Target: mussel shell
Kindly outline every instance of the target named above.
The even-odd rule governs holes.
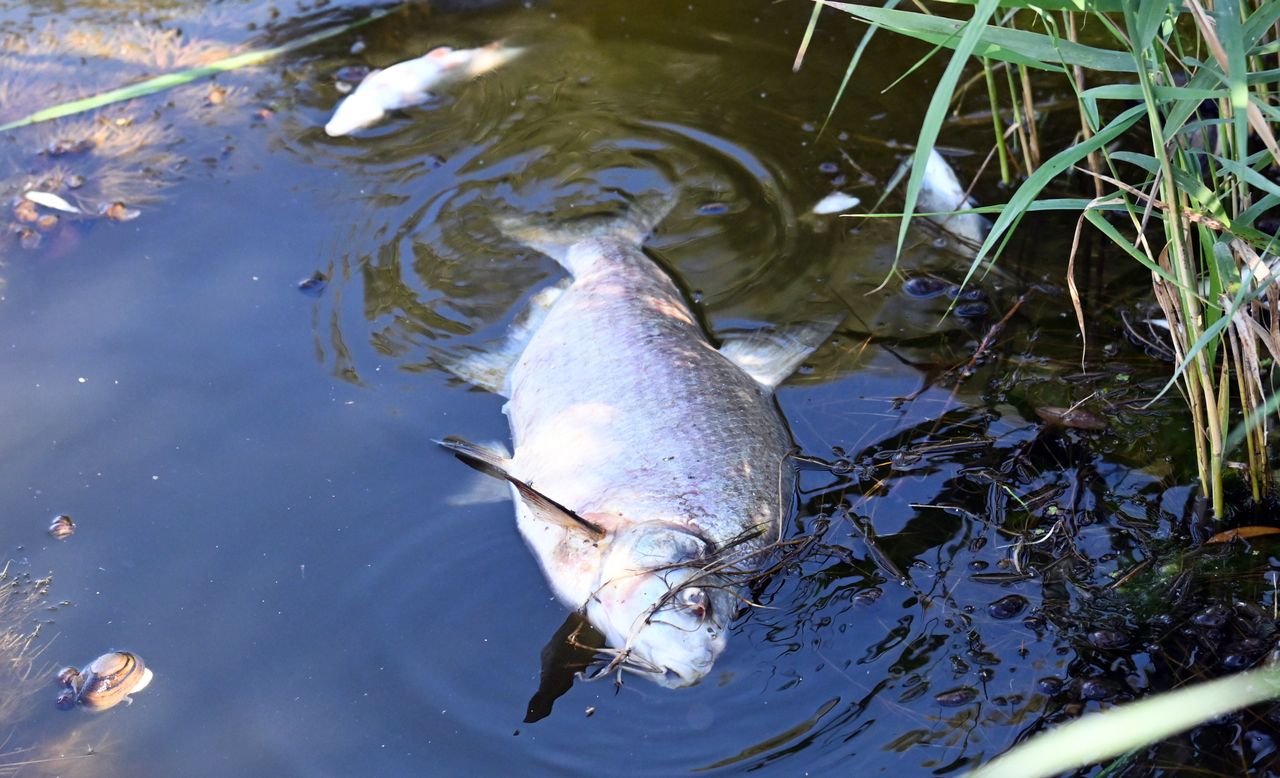
[[[150,683],[152,674],[140,657],[131,652],[118,651],[102,655],[87,666],[82,673],[84,681],[77,698],[80,704],[92,710],[106,710],[126,700],[132,693],[140,691]]]

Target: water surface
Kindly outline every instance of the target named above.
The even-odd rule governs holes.
[[[5,235],[0,302],[1,549],[20,571],[51,575],[48,664],[83,663],[111,647],[137,650],[157,675],[132,706],[97,715],[55,711],[53,677],[3,731],[19,759],[96,755],[17,768],[19,774],[151,775],[550,774],[724,772],[957,774],[1050,723],[1166,683],[1154,658],[1099,650],[1087,640],[1101,614],[1130,629],[1144,618],[1129,601],[1109,602],[1101,586],[1145,558],[1151,543],[1176,533],[1191,500],[1176,404],[1142,408],[1168,371],[1122,338],[1113,310],[1143,298],[1144,274],[1095,252],[1081,286],[1098,317],[1087,371],[1061,288],[1073,224],[1042,221],[1020,234],[977,289],[989,315],[942,318],[949,300],[907,295],[903,279],[929,274],[958,282],[966,261],[918,232],[892,276],[896,224],[805,216],[814,202],[837,188],[875,204],[920,119],[934,64],[903,85],[881,91],[923,51],[882,36],[824,132],[818,133],[860,27],[827,14],[802,72],[789,69],[809,8],[794,3],[532,3],[413,4],[382,21],[248,71],[187,87],[79,119],[17,130],[0,138],[5,203],[63,166],[86,177],[85,196],[121,197],[142,212],[135,221],[67,220],[32,249]],[[789,536],[811,544],[764,586],[707,683],[674,693],[639,681],[575,683],[538,722],[524,722],[543,661],[566,617],[517,534],[509,502],[476,502],[479,478],[431,445],[439,435],[506,440],[501,399],[461,385],[435,366],[433,353],[479,346],[501,334],[531,293],[561,277],[555,265],[500,236],[496,213],[594,213],[658,189],[677,189],[680,202],[648,246],[684,287],[713,332],[758,327],[834,305],[848,313],[838,333],[778,395],[802,450],[848,467],[803,473],[800,516]],[[64,42],[23,60],[44,66],[0,104],[5,120],[82,91],[106,88],[174,64],[130,61],[117,44],[142,30],[177,30],[207,51],[273,44],[367,15],[373,4],[85,2],[3,4],[0,32]],[[321,128],[340,96],[334,74],[345,65],[386,66],[439,45],[471,46],[501,39],[529,50],[517,63],[350,138],[327,138]],[[1049,428],[1033,410],[1093,397],[1111,422],[1106,434]],[[147,141],[55,157],[48,146],[106,121]],[[959,125],[943,134],[966,180],[987,152],[983,132]],[[1033,288],[1002,334],[969,365],[990,326]],[[73,515],[79,531],[62,543],[44,534],[54,513]],[[976,192],[987,202],[1003,197],[987,173]],[[329,280],[322,290],[297,288],[318,270]],[[1081,678],[1112,684],[1094,695]]]

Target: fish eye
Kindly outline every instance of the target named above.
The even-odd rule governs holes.
[[[688,587],[680,590],[676,596],[677,607],[689,612],[699,619],[705,618],[709,610],[710,602],[705,590],[699,587]]]

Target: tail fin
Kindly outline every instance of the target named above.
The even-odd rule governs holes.
[[[527,217],[500,217],[495,222],[504,235],[563,263],[570,246],[587,239],[601,237],[613,237],[639,246],[671,210],[677,200],[675,192],[664,192],[641,197],[632,202],[623,213],[594,214],[554,223]]]

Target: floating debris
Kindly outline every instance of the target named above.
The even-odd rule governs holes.
[[[362,81],[369,75],[371,70],[368,66],[360,65],[350,65],[339,68],[334,74],[335,81],[353,85],[357,84]]]
[[[1035,407],[1036,414],[1048,422],[1074,429],[1097,431],[1106,429],[1107,423],[1105,419],[1089,411],[1079,408],[1066,408],[1049,406]]]
[[[76,528],[74,522],[70,516],[64,514],[55,517],[49,527],[49,533],[55,540],[65,540],[74,534]]]
[[[127,651],[113,651],[99,657],[81,670],[69,666],[59,672],[58,681],[63,687],[56,700],[57,707],[63,710],[69,710],[79,705],[95,711],[106,710],[122,702],[128,704],[132,702],[130,695],[146,688],[153,679],[153,673],[138,655]]]
[[[29,200],[23,199],[13,208],[13,215],[19,222],[26,223],[32,223],[37,221],[40,216],[39,212],[35,204]]]
[[[219,85],[216,85],[210,88],[207,97],[207,101],[212,105],[217,106],[221,105],[226,101],[227,89]]]
[[[812,207],[812,214],[825,215],[845,212],[859,205],[861,201],[860,198],[838,191],[828,195]]]
[[[129,208],[122,202],[118,201],[104,207],[102,211],[102,215],[109,219],[119,222],[124,222],[138,218],[141,214],[140,210]]]
[[[1280,527],[1250,525],[1220,532],[1208,539],[1207,544],[1222,543],[1237,539],[1246,539],[1275,534],[1280,534]]]
[[[28,191],[23,194],[25,199],[43,206],[68,213],[77,214],[82,213],[82,210],[73,205],[63,198],[55,194],[49,192],[35,191]]]
[[[722,215],[729,212],[730,208],[728,203],[718,202],[708,203],[702,205],[697,208],[698,215]]]
[[[55,157],[81,153],[92,150],[96,146],[96,142],[90,138],[63,138],[54,141],[46,147],[45,152],[48,156]]]
[[[1016,594],[1012,594],[990,603],[987,607],[988,613],[995,619],[1004,620],[1014,618],[1023,612],[1029,603],[1025,597]]]
[[[43,232],[46,232],[56,227],[59,222],[58,216],[54,214],[43,214],[36,221],[36,228]]]
[[[38,232],[29,228],[17,227],[15,224],[11,230],[16,233],[19,239],[19,243],[22,248],[30,250],[38,248],[42,241],[42,235]]]
[[[980,319],[985,318],[990,315],[991,311],[990,306],[984,302],[973,302],[956,305],[953,309],[954,316],[964,319]]]
[[[298,290],[310,296],[321,296],[327,285],[327,277],[321,271],[316,271],[313,275],[297,283]]]
[[[927,299],[936,297],[949,290],[952,285],[945,280],[930,276],[918,276],[907,279],[902,287],[904,293],[911,297],[919,299]]]
[[[964,686],[939,693],[935,697],[935,701],[939,704],[945,707],[958,707],[969,703],[975,700],[979,694],[977,689],[968,686]]]
[[[1091,645],[1097,648],[1106,650],[1122,648],[1130,643],[1130,637],[1126,634],[1120,631],[1104,629],[1095,631],[1089,634],[1088,639]]]

